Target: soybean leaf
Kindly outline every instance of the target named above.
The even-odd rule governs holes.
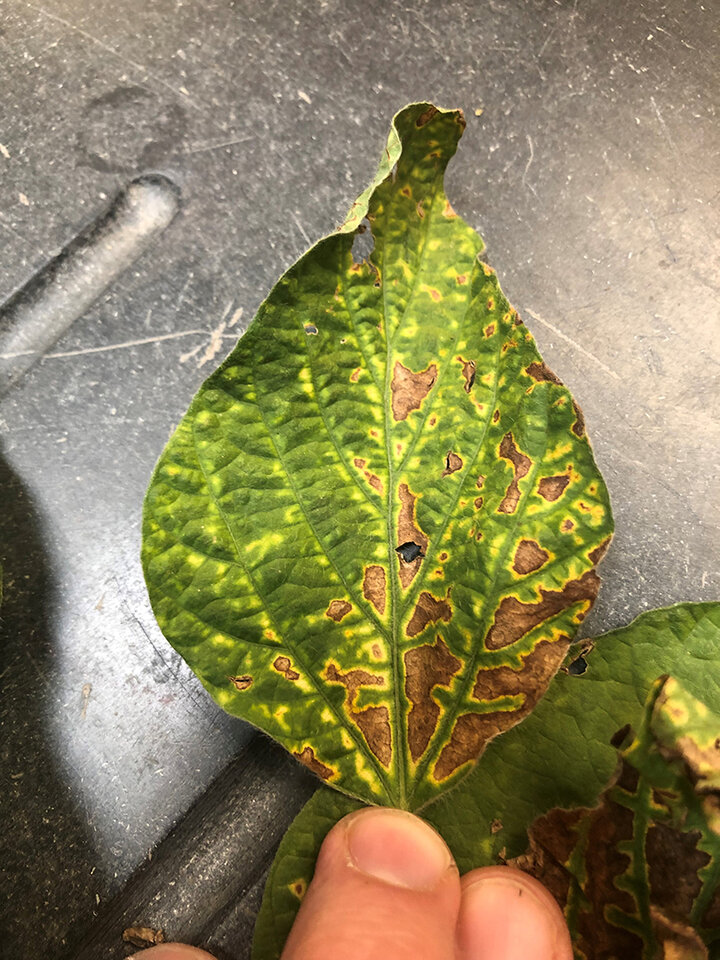
[[[599,580],[593,569],[607,546],[612,527],[607,493],[585,434],[583,419],[571,396],[541,359],[531,336],[503,295],[493,270],[480,259],[482,240],[451,208],[443,189],[444,172],[466,123],[461,112],[415,103],[396,115],[376,178],[336,233],[318,242],[279,280],[236,348],[200,390],[157,464],[145,503],[142,562],[157,622],[221,706],[269,732],[328,784],[364,800],[415,809],[461,779],[493,737],[519,722],[538,701],[565,655],[571,637],[596,596]],[[375,250],[360,263],[353,258],[354,235],[368,226]]]
[[[589,960],[603,956],[708,960],[707,944],[720,945],[720,714],[695,698],[672,677],[660,677],[651,690],[638,734],[620,730],[626,736],[616,772],[595,807],[569,810],[553,809],[529,826],[530,848],[516,863],[545,883],[561,905],[575,934],[575,956]]]
[[[720,699],[720,603],[687,603],[644,613],[628,626],[601,636],[584,647],[585,673],[560,671],[545,696],[523,723],[491,743],[472,773],[450,794],[429,805],[421,814],[446,838],[462,872],[521,856],[526,851],[530,825],[551,811],[593,808],[617,770],[617,751],[612,742],[615,734],[627,726],[641,731],[646,702],[658,677],[670,673],[688,695],[716,709]],[[358,803],[323,787],[307,803],[285,836],[272,867],[256,929],[253,960],[277,960],[305,889],[311,878],[320,844],[335,821],[358,807]],[[705,938],[720,933],[720,912],[704,922]],[[720,877],[720,863],[714,853],[711,865],[706,865],[706,874]],[[667,743],[672,743],[672,732],[657,719],[655,724]],[[581,933],[572,915],[569,922],[576,942]],[[579,662],[577,646],[567,664]],[[624,960],[643,956],[633,952],[622,955]],[[707,721],[706,730],[713,731],[713,722]]]

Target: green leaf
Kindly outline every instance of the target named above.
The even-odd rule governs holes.
[[[575,935],[575,955],[586,960],[599,956],[694,959],[708,958],[705,944],[720,943],[720,715],[689,694],[674,678],[662,677],[653,685],[638,733],[621,752],[617,770],[595,807],[569,810],[553,809],[529,826],[530,848],[516,863],[545,883],[558,901]]]
[[[483,241],[453,211],[443,191],[444,172],[466,123],[461,113],[415,103],[396,115],[377,176],[337,232],[316,244],[279,280],[236,348],[198,393],[158,463],[147,495],[143,531],[143,563],[152,605],[162,629],[222,707],[267,731],[329,784],[363,800],[415,809],[462,779],[491,739],[520,721],[540,699],[599,588],[594,567],[609,542],[612,526],[607,494],[572,397],[542,361],[531,336],[503,296],[493,270],[479,258]],[[376,246],[368,261],[353,260],[354,236],[367,222]]]
[[[527,847],[529,825],[554,808],[569,809],[594,806],[616,771],[617,751],[610,741],[626,725],[640,729],[646,702],[659,675],[672,674],[689,695],[707,704],[720,704],[720,603],[679,604],[643,614],[628,626],[596,638],[593,648],[584,654],[588,669],[581,675],[559,672],[541,702],[521,724],[491,743],[472,773],[450,793],[424,809],[421,814],[436,827],[448,843],[462,872],[521,856]],[[271,873],[256,930],[253,960],[275,960],[279,955],[299,904],[285,892],[289,881],[310,880],[319,847],[332,822],[358,806],[323,787],[310,799],[286,834]],[[713,729],[710,720],[705,728],[694,723],[695,737],[706,745]],[[658,715],[655,729],[666,745],[672,741]],[[716,781],[699,770],[697,777],[714,788]],[[284,868],[292,855],[292,871]],[[720,928],[720,910],[713,928]]]

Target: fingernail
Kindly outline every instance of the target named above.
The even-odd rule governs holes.
[[[396,810],[376,808],[362,811],[348,820],[346,839],[352,865],[362,873],[394,885],[420,891],[433,889],[453,864],[452,858],[446,845],[433,829],[412,814]]]
[[[551,902],[543,902],[528,886],[514,878],[503,878],[496,876],[476,881],[463,891],[460,922],[462,955],[470,960],[480,960],[489,956],[496,960],[548,960],[567,955],[560,949],[563,930],[559,913]]]

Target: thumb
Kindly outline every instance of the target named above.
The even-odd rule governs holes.
[[[452,960],[460,899],[459,875],[449,850],[437,833],[420,819],[406,812],[381,808],[368,808],[350,815],[339,822],[329,833],[321,849],[313,880],[309,886],[282,955],[282,960],[364,960],[377,957],[391,957],[395,960]]]

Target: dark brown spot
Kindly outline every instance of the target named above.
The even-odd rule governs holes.
[[[573,519],[567,518],[562,522],[561,528],[564,532],[568,532],[574,529],[575,525]]]
[[[291,891],[299,900],[302,900],[306,891],[307,887],[307,883],[304,879],[300,879],[288,885]]]
[[[490,825],[490,831],[493,835],[503,830],[503,823],[499,818],[495,818]]]
[[[526,369],[526,373],[531,377],[538,382],[551,382],[555,384],[561,385],[562,381],[550,369],[544,362],[532,362]]]
[[[486,338],[490,338],[494,333],[496,328],[494,323],[490,323],[484,330],[484,334]]]
[[[362,458],[355,458],[353,462],[355,467],[359,469],[363,469],[368,461]]]
[[[432,120],[434,116],[438,113],[438,109],[435,106],[431,105],[416,119],[416,127],[422,127]]]
[[[435,382],[437,375],[437,367],[433,362],[425,370],[415,373],[396,360],[391,386],[392,394],[392,409],[394,421],[404,420],[412,410],[419,409],[423,400],[427,395]]]
[[[417,214],[420,219],[424,219],[425,215],[424,209],[421,201],[416,204],[416,210]]]
[[[464,387],[465,392],[469,394],[475,381],[476,371],[476,362],[472,360],[465,361],[460,355],[456,359],[462,366],[462,375],[465,382]]]
[[[575,413],[576,419],[571,428],[572,432],[576,434],[576,436],[581,437],[585,434],[585,423],[584,416],[581,409],[577,403],[573,400],[573,408]]]
[[[430,419],[429,424],[432,427],[434,427],[437,421],[437,417],[433,415]]]
[[[479,475],[476,481],[476,487],[481,490],[483,486],[486,478],[484,475]]]
[[[379,661],[382,657],[382,652],[381,648],[379,644],[376,643],[372,645],[371,650],[373,657]]]
[[[324,780],[331,778],[334,773],[333,769],[327,766],[315,757],[314,749],[306,745],[301,752],[292,751],[294,756],[320,778]]]
[[[666,913],[681,917],[688,917],[702,886],[698,872],[709,863],[711,858],[706,852],[697,849],[697,842],[701,836],[699,831],[683,832],[657,821],[648,830],[645,843],[645,851],[652,902]]]
[[[451,451],[448,451],[445,462],[445,466],[441,475],[443,477],[447,476],[461,469],[463,465],[463,461],[460,456]]]
[[[357,382],[359,378],[359,376],[361,369],[360,367],[357,367],[351,374],[349,378],[351,382]]]
[[[499,456],[510,461],[513,467],[514,475],[498,508],[498,512],[509,514],[514,513],[520,500],[519,481],[529,472],[531,465],[531,459],[517,449],[512,433],[506,433],[499,446]]]
[[[475,509],[479,509],[483,506],[484,500],[482,496],[480,496],[476,498],[475,497],[474,504]]]
[[[365,475],[369,483],[378,493],[383,494],[383,486],[382,482],[378,476],[369,472],[370,471],[365,471]]]
[[[417,526],[415,507],[417,498],[410,490],[407,484],[401,483],[398,489],[400,504],[397,533],[398,533],[398,544],[415,543],[420,549],[421,553],[411,562],[406,562],[401,559],[399,566],[399,577],[403,588],[407,588],[410,584],[419,570],[423,557],[427,553],[428,538]]]
[[[540,478],[538,486],[538,494],[546,500],[552,502],[556,501],[561,495],[569,483],[570,479],[566,474]]]
[[[350,716],[359,728],[371,750],[384,766],[389,766],[392,756],[391,733],[389,721],[389,712],[386,706],[369,706],[361,710],[355,710],[355,701],[360,688],[364,686],[385,686],[384,678],[361,669],[353,669],[344,674],[340,672],[334,664],[330,663],[326,668],[325,677],[330,683],[340,683],[346,687],[346,706]]]
[[[406,197],[409,198],[411,197],[411,189],[409,185],[405,185],[400,191],[401,194]]]
[[[537,542],[529,539],[522,539],[518,545],[513,562],[513,570],[520,575],[526,575],[539,569],[546,563],[549,557],[548,552],[541,548]]]
[[[370,565],[364,570],[363,587],[363,595],[375,608],[380,615],[384,615],[386,604],[386,573],[383,567],[378,565]]]
[[[444,598],[436,598],[426,591],[420,593],[412,615],[406,627],[406,635],[410,637],[415,636],[422,632],[428,625],[440,621],[449,622],[452,616],[452,609],[449,599],[449,590]]]
[[[488,311],[491,312],[494,310],[495,306],[495,301],[493,297],[489,297],[487,301],[486,306]]]
[[[443,552],[439,555],[439,559],[442,563],[443,562],[447,560],[448,556],[447,552]]]
[[[431,695],[433,688],[438,685],[448,686],[454,674],[460,670],[462,663],[450,651],[442,639],[438,637],[434,645],[427,644],[408,651],[404,657],[406,677],[405,692],[412,706],[408,716],[408,741],[413,761],[417,761],[425,751],[436,728],[441,709]]]
[[[253,682],[253,677],[248,675],[231,677],[228,678],[238,691],[243,691],[249,688]]]
[[[485,647],[489,650],[496,650],[504,648],[514,643],[544,621],[579,603],[584,603],[584,613],[588,610],[596,598],[601,580],[594,571],[588,571],[579,579],[569,581],[560,591],[553,591],[540,587],[541,600],[535,603],[524,603],[512,596],[503,598],[496,611],[492,625],[485,639]]]
[[[465,284],[467,280],[467,276],[463,274],[464,275],[457,275],[456,280],[456,282],[460,285],[461,285]]]
[[[518,706],[513,709],[506,708],[485,713],[466,713],[457,718],[448,742],[441,752],[433,772],[435,780],[444,780],[465,763],[476,760],[482,753],[489,741],[522,720],[536,705],[563,661],[569,645],[569,639],[565,637],[558,641],[541,641],[524,659],[521,669],[514,670],[506,666],[479,670],[473,690],[473,698],[483,703],[491,703],[499,698],[512,696],[522,698]]]
[[[588,553],[588,557],[594,565],[598,564],[602,559],[606,553],[610,545],[612,537],[608,537],[596,548]]]
[[[492,421],[493,423],[497,423],[499,421],[500,417],[500,413],[499,409],[496,409],[493,414]]]
[[[273,663],[273,667],[279,672],[284,675],[287,680],[294,681],[299,680],[299,673],[292,669],[290,659],[284,656],[278,656]]]
[[[352,609],[352,603],[345,600],[334,599],[330,603],[324,615],[337,622],[340,622]]]
[[[437,289],[433,288],[428,288],[427,291],[434,302],[439,302],[441,299],[441,294]]]

